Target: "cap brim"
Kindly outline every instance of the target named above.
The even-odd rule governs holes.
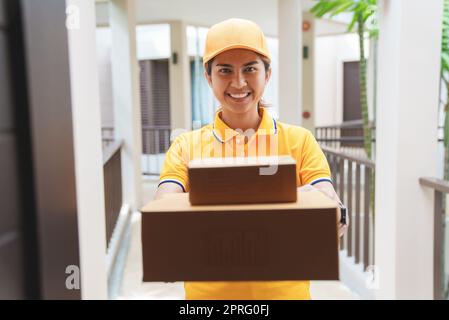
[[[234,49],[244,49],[253,51],[262,55],[267,58],[271,61],[271,57],[269,53],[255,48],[250,46],[239,44],[233,44],[220,49],[214,52],[208,56],[207,57],[203,57],[203,66],[212,59],[218,55],[226,51]]]

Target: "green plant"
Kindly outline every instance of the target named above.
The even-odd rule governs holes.
[[[444,85],[446,89],[446,100],[440,100],[445,114],[444,123],[444,135],[445,157],[445,162],[444,179],[449,180],[449,174],[448,170],[449,162],[449,99],[449,0],[444,0],[443,20],[442,33],[441,60],[441,66],[440,73],[441,85]]]
[[[449,0],[444,0],[443,13],[442,38],[441,49],[440,90],[440,98],[442,86],[444,86],[446,90],[446,95],[445,100],[441,99],[440,102],[444,112],[444,164],[444,179],[449,181],[449,108]],[[448,262],[443,259],[442,272],[440,275],[443,280],[443,290],[442,294],[444,299],[449,298],[449,284],[447,279],[445,279],[445,264]],[[445,223],[444,212],[442,217],[441,217],[444,228],[446,228]],[[447,205],[447,197],[443,197],[444,205],[445,208]],[[442,251],[445,252],[444,241]]]
[[[377,0],[321,0],[310,10],[311,13],[320,18],[326,15],[332,17],[344,13],[349,13],[351,16],[351,21],[348,27],[348,31],[352,32],[356,27],[359,38],[360,62],[360,103],[362,111],[364,138],[364,148],[369,159],[371,159],[372,155],[372,130],[369,122],[367,94],[367,65],[364,42],[366,35],[370,37],[377,37],[378,31],[374,18],[377,11]]]

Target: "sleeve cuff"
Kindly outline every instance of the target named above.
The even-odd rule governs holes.
[[[326,181],[331,183],[332,184],[333,184],[332,180],[329,178],[318,178],[316,179],[311,181],[309,184],[312,185],[316,184],[320,182]]]
[[[163,184],[168,182],[177,184],[178,185],[182,188],[183,192],[186,192],[186,189],[183,183],[180,181],[176,179],[162,179],[161,181],[160,179],[160,183],[159,181],[158,187]]]

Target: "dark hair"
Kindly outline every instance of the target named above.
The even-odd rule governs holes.
[[[262,55],[257,53],[263,62],[265,69],[266,73],[270,68],[270,62],[266,57]],[[206,71],[209,76],[211,76],[212,68],[212,64],[214,60],[214,58],[213,58],[207,62],[205,68],[206,66]],[[271,104],[267,103],[262,98],[259,102],[259,107],[265,107],[263,108],[271,107]]]

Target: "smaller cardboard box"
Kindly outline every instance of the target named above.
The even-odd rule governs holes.
[[[295,202],[297,199],[296,186],[296,161],[290,156],[273,156],[269,157],[248,157],[210,158],[196,159],[189,162],[188,169],[190,189],[189,194],[190,203],[194,205],[219,204],[273,203],[282,202]]]
[[[339,275],[338,262],[337,203],[316,190],[306,191],[298,191],[300,201],[289,203],[229,205],[210,205],[194,206],[190,204],[186,193],[168,194],[162,198],[151,202],[142,208],[142,231],[143,280],[172,282],[177,281],[255,281],[278,280],[338,280]]]

